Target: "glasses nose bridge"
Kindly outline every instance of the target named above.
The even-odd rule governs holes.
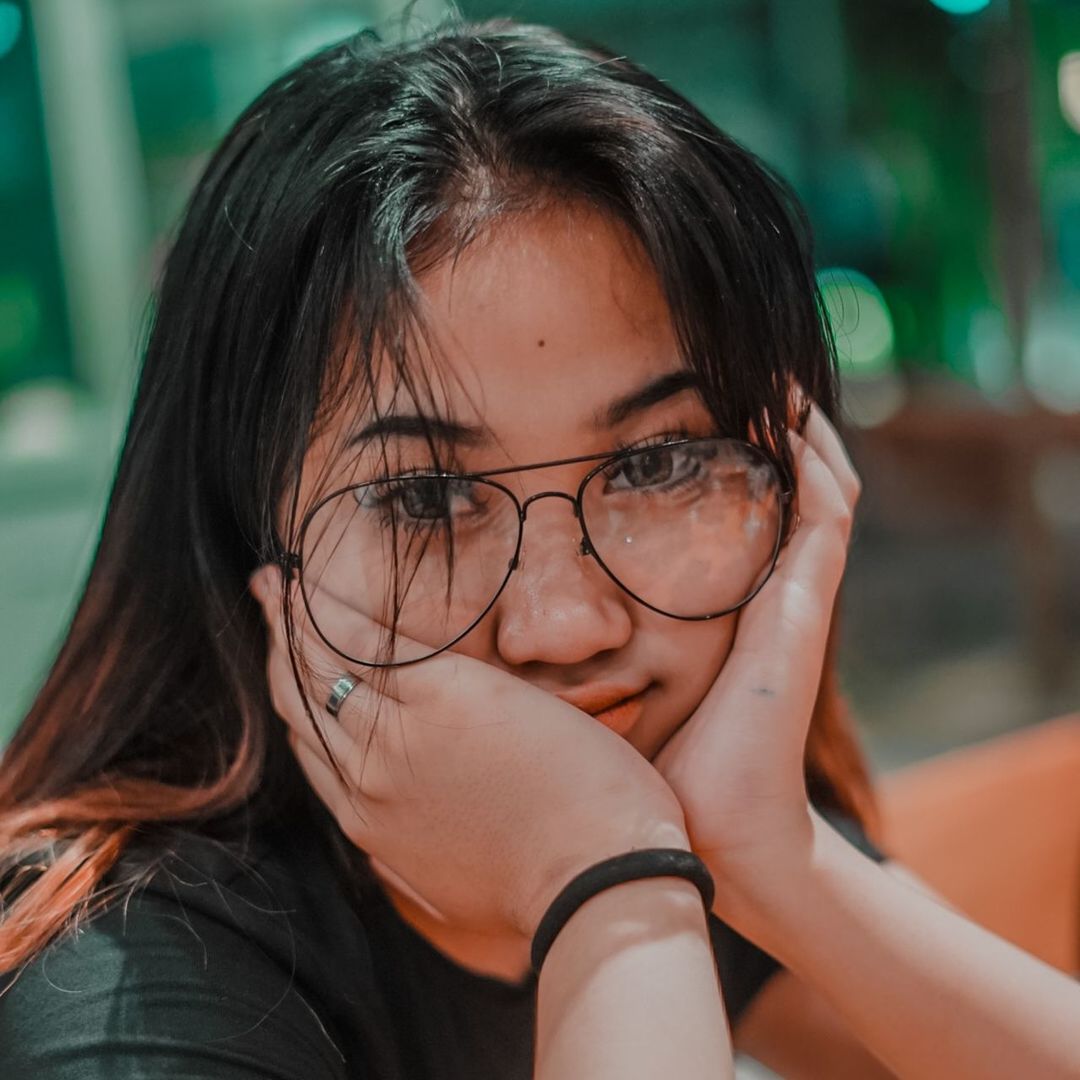
[[[550,490],[533,493],[520,504],[520,516],[523,533],[529,509],[535,502],[547,498],[563,499],[571,504],[575,520],[582,529],[582,535],[579,548],[579,555],[586,555],[591,554],[591,548],[587,539],[582,525],[581,502],[577,495],[558,490]],[[513,568],[517,568],[518,563],[516,559]]]
[[[578,498],[565,491],[555,490],[548,490],[535,493],[527,497],[521,505],[521,516],[523,523],[527,516],[529,508],[533,503],[545,498],[559,498],[570,502],[573,508],[575,519],[580,520],[580,507]]]

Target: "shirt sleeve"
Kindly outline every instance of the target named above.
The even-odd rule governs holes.
[[[782,968],[777,960],[714,916],[709,915],[709,929],[729,1022],[734,1025],[766,982]],[[827,821],[850,843],[876,862],[885,862],[888,857],[869,838],[858,821],[836,810],[818,808],[818,813]]]
[[[17,976],[0,978],[0,1076],[58,1080],[345,1080],[347,1067],[336,1042],[292,972],[266,954],[256,941],[208,915],[146,892],[93,918],[75,935],[58,939]]]

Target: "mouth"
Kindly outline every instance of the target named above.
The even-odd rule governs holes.
[[[646,692],[644,690],[599,712],[592,714],[597,720],[618,734],[624,736],[630,732],[642,715],[644,708],[643,698]]]
[[[644,699],[652,683],[637,691],[626,688],[598,688],[583,694],[571,695],[558,695],[571,704],[592,716],[617,734],[625,736],[639,720],[644,710]]]

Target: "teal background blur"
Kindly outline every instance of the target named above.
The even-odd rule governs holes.
[[[850,448],[866,484],[844,598],[844,679],[876,764],[885,767],[1080,707],[1080,2],[1051,0],[552,0],[542,3],[462,2],[467,16],[509,15],[550,25],[623,51],[675,85],[794,184],[817,228],[820,272],[843,360]],[[282,69],[322,45],[370,25],[391,38],[401,29],[400,3],[287,0],[0,0],[0,744],[26,709],[64,632],[90,558],[127,412],[148,295],[173,226],[206,154],[249,100]],[[415,23],[438,19],[443,5],[429,0],[412,6]]]

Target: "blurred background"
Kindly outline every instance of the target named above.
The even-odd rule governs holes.
[[[1080,2],[1063,0],[478,0],[459,5],[467,16],[507,15],[549,24],[624,52],[667,79],[792,182],[807,206],[818,237],[819,270],[842,359],[849,444],[866,486],[844,596],[844,680],[875,765],[883,770],[1075,709],[1080,693]],[[150,289],[179,212],[207,153],[248,101],[285,67],[325,44],[370,25],[387,38],[401,33],[400,0],[0,0],[0,721],[0,745],[28,705],[62,636],[93,549],[129,402]],[[420,22],[440,17],[438,0],[412,5]]]

